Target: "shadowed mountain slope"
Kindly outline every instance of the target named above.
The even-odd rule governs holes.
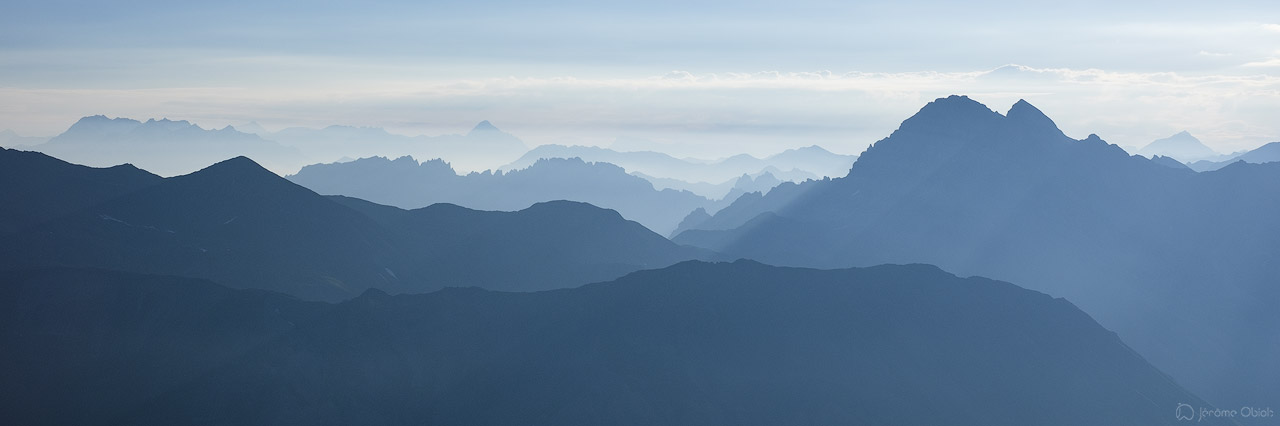
[[[638,269],[665,266],[683,260],[706,257],[707,252],[678,246],[613,212],[580,203],[551,203],[509,213],[493,213],[443,206],[410,213],[384,206],[354,209],[283,179],[241,156],[188,175],[175,177],[28,228],[0,242],[0,266],[63,266],[90,267],[205,278],[234,287],[270,289],[309,299],[343,300],[375,287],[394,293],[430,291],[448,285],[465,285],[510,290],[533,290],[610,279]],[[412,220],[386,220],[401,213]],[[393,212],[373,216],[372,210]]]
[[[307,166],[287,179],[323,194],[349,196],[404,208],[417,208],[439,203],[449,203],[476,209],[509,211],[523,209],[540,202],[563,200],[584,202],[604,208],[616,210],[628,219],[636,221],[661,234],[671,233],[686,212],[698,208],[717,210],[721,203],[710,200],[687,191],[657,190],[645,179],[628,174],[623,169],[608,163],[589,163],[576,158],[540,160],[526,169],[495,173],[489,172],[459,175],[446,163],[438,159],[420,163],[409,156],[392,160],[382,157],[371,157],[344,163],[319,164]]]
[[[161,178],[127,164],[108,168],[96,168],[74,165],[41,153],[4,149],[0,149],[0,200],[6,200],[5,208],[0,209],[0,233],[13,232],[160,182]]]
[[[1113,329],[1155,363],[1209,399],[1231,404],[1280,398],[1280,346],[1276,332],[1280,266],[1269,258],[1280,251],[1280,220],[1268,212],[1280,211],[1280,164],[1236,164],[1208,174],[1173,168],[1125,152],[1093,135],[1080,141],[1066,137],[1043,113],[1022,101],[1003,116],[963,96],[933,101],[862,155],[847,177],[808,184],[802,195],[783,200],[782,186],[756,202],[770,207],[735,229],[685,231],[675,241],[778,264],[830,267],[916,262],[935,264],[949,271],[1004,279],[1069,299]],[[732,205],[716,216],[736,211]]]
[[[101,279],[82,271],[1,272],[0,300],[9,312],[39,309],[19,322],[6,322],[5,348],[38,348],[46,357],[13,356],[2,367],[17,386],[73,375],[76,368],[109,370],[111,379],[91,388],[111,397],[107,401],[81,387],[27,395],[8,415],[37,424],[83,418],[109,424],[682,424],[694,425],[855,424],[900,425],[941,424],[1023,425],[1028,424],[1174,424],[1177,403],[1204,406],[1070,303],[1005,283],[979,278],[958,278],[925,264],[828,271],[774,267],[741,261],[717,264],[687,262],[660,270],[637,272],[612,282],[538,293],[505,293],[471,289],[449,289],[429,294],[392,296],[374,290],[338,306],[318,307],[264,292],[236,291],[171,278],[109,275]],[[208,356],[165,358],[170,352],[202,352]],[[69,323],[58,318],[83,311],[92,313]],[[55,408],[66,403],[83,407],[78,413]],[[162,391],[153,399],[133,389]],[[206,374],[210,360],[221,364]],[[128,359],[122,370],[114,359]]]

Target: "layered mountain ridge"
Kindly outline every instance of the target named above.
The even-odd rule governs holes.
[[[933,264],[955,273],[1004,279],[1072,300],[1122,336],[1161,367],[1211,399],[1229,401],[1280,396],[1280,388],[1264,377],[1280,377],[1266,357],[1280,357],[1280,345],[1254,324],[1280,321],[1265,305],[1280,298],[1271,276],[1280,276],[1280,266],[1263,258],[1280,247],[1280,221],[1261,213],[1280,209],[1280,164],[1234,164],[1215,172],[1197,173],[1128,154],[1094,135],[1078,141],[1065,136],[1044,114],[1022,101],[1003,116],[968,98],[955,96],[932,102],[862,154],[846,177],[777,188],[758,200],[743,199],[712,217],[736,215],[726,226],[685,231],[674,240],[774,264],[831,267],[917,262]],[[1190,335],[1215,340],[1215,345],[1180,348]],[[1259,377],[1243,372],[1242,364],[1269,372]]]
[[[561,159],[541,159],[526,169],[458,175],[444,160],[436,159],[420,163],[411,157],[401,157],[393,160],[383,157],[370,157],[343,163],[309,165],[287,179],[323,194],[349,196],[404,208],[418,208],[437,203],[449,203],[482,210],[518,210],[540,202],[563,200],[586,202],[596,206],[616,210],[628,219],[634,220],[663,235],[670,233],[686,213],[698,208],[717,210],[733,200],[710,200],[687,191],[658,190],[647,180],[627,173],[623,168],[607,163],[589,163],[577,158]]]
[[[3,322],[6,352],[5,373],[6,416],[26,424],[176,424],[196,422],[220,424],[513,424],[625,424],[724,425],[800,423],[907,425],[928,424],[1174,424],[1177,405],[1209,406],[1168,379],[1072,304],[1008,284],[979,278],[959,278],[927,265],[894,265],[831,271],[772,267],[749,261],[729,263],[688,262],[577,288],[533,293],[507,293],[457,287],[428,294],[391,296],[373,289],[337,305],[308,303],[267,292],[225,289],[211,283],[177,278],[65,269],[0,272],[0,308],[17,319]],[[100,372],[85,382],[64,365]],[[101,341],[93,353],[75,349]],[[1230,424],[1210,417],[1206,424]]]
[[[613,278],[638,269],[666,266],[678,261],[712,256],[708,251],[680,247],[615,213],[582,203],[552,202],[513,212],[486,212],[460,208],[429,208],[411,211],[326,198],[280,177],[244,157],[233,158],[188,175],[148,181],[138,189],[121,194],[83,182],[71,182],[64,190],[100,193],[53,214],[10,199],[16,210],[36,209],[18,216],[52,215],[44,221],[16,220],[9,227],[18,229],[0,242],[0,267],[49,266],[92,267],[203,278],[235,287],[268,289],[316,300],[344,300],[369,288],[380,288],[394,293],[427,291],[447,286],[465,285],[514,290],[531,290],[573,285]],[[5,151],[6,157],[22,157],[24,161],[43,161],[49,175],[82,168],[39,155]],[[31,190],[13,191],[15,197],[43,188],[44,181],[14,181],[9,184],[33,186]]]

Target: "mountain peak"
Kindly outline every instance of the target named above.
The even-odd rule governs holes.
[[[927,104],[909,120],[920,116],[929,117],[953,117],[990,116],[999,115],[983,104],[963,95],[952,95],[945,98],[939,98]]]
[[[162,118],[158,120],[153,118],[147,120],[144,124],[152,126],[158,126],[166,128],[172,128],[172,129],[188,127],[198,127],[186,120],[171,120],[167,118]]]
[[[945,98],[939,98],[922,107],[918,112],[903,122],[895,133],[902,132],[919,135],[969,135],[979,133],[978,129],[988,129],[998,125],[1004,117],[980,103],[962,95],[952,95]]]
[[[475,126],[473,128],[469,133],[470,134],[481,132],[501,132],[497,127],[493,125],[487,120],[483,120]]]
[[[988,109],[986,106],[970,98],[966,95],[950,95],[944,98],[938,98],[928,104],[921,109],[927,109],[931,107],[936,108],[953,108],[975,108],[979,107],[983,109]]]
[[[244,156],[238,156],[233,158],[216,163],[193,173],[187,176],[202,175],[228,175],[226,174],[264,173],[276,176],[274,173],[269,171],[254,161]]]
[[[1035,130],[1050,131],[1056,134],[1061,134],[1060,130],[1052,120],[1040,110],[1025,100],[1019,99],[1010,109],[1006,114],[1006,118],[1025,127],[1031,128]]]
[[[85,116],[78,120],[77,123],[85,123],[94,122],[109,121],[114,120],[102,114],[96,114],[98,115]]]
[[[1009,113],[1005,114],[1008,116],[1013,115],[1015,111],[1030,110],[1039,113],[1039,110],[1024,99],[1019,99],[1010,109]]]
[[[1183,130],[1169,137],[1153,141],[1138,151],[1138,155],[1149,157],[1159,155],[1171,157],[1185,163],[1216,157],[1218,153],[1207,146],[1187,131]]]
[[[374,304],[383,303],[393,297],[385,291],[375,287],[370,287],[363,292],[355,299],[357,303]]]
[[[258,134],[260,135],[270,133],[258,123],[255,121],[249,121],[251,122],[244,123],[237,126],[233,126],[233,128],[240,132],[245,133]]]
[[[831,152],[816,144],[808,146],[799,148],[792,149],[793,151],[800,152],[812,152],[828,154]]]
[[[74,128],[78,126],[91,125],[106,123],[113,123],[137,125],[142,124],[139,121],[123,117],[115,118],[110,118],[104,115],[98,114],[100,115],[84,116],[70,127]]]

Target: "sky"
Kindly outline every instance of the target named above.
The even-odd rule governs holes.
[[[208,128],[255,121],[271,131],[294,126],[321,127],[334,124],[383,127],[403,135],[461,133],[485,119],[533,144],[556,143],[662,150],[676,155],[715,158],[744,152],[763,155],[814,143],[840,153],[859,153],[929,101],[950,94],[965,94],[1001,112],[1022,98],[1048,113],[1070,137],[1083,138],[1091,133],[1129,149],[1186,129],[1223,154],[1280,139],[1280,8],[1266,2],[1005,2],[669,1],[267,2],[51,1],[0,4],[0,127],[27,136],[53,136],[86,115],[186,119]]]

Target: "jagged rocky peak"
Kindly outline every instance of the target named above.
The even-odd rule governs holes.
[[[104,115],[85,116],[79,120],[68,129],[67,133],[110,130],[121,131],[131,129],[142,124],[140,121],[127,118],[109,118]]]

